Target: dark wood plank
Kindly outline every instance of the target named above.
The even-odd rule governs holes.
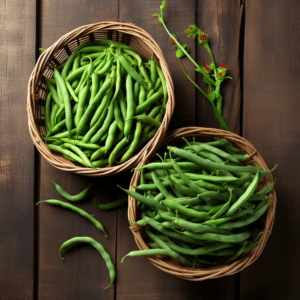
[[[1,142],[0,149],[0,217],[1,221],[0,230],[1,241],[0,248],[0,294],[1,299],[33,299],[34,291],[34,210],[34,147],[28,131],[26,107],[27,85],[30,74],[35,64],[35,33],[36,1],[29,1],[13,0],[11,1],[1,1],[0,6],[1,22],[0,26],[1,38],[0,59],[1,63],[0,88],[0,138]]]
[[[216,0],[207,0],[205,1],[198,1],[197,18],[197,26],[208,35],[208,39],[215,61],[217,67],[224,63],[228,69],[227,75],[232,76],[232,80],[227,79],[222,83],[221,90],[223,98],[223,116],[232,132],[240,133],[240,108],[241,100],[240,77],[240,40],[241,36],[240,32],[243,9],[242,1],[238,0],[233,1],[229,0],[224,1]],[[197,105],[197,125],[207,127],[220,128],[219,124],[214,114],[212,107],[205,97],[199,91]],[[197,62],[203,66],[211,64],[211,60],[207,50],[197,43]],[[202,76],[199,72],[197,77],[198,83],[205,91],[207,91],[207,86],[203,82]]]
[[[265,1],[251,0],[246,2],[245,18],[246,22],[244,73],[243,85],[244,93],[243,101],[244,113],[244,136],[253,143],[264,158],[268,166],[272,168],[277,162],[278,166],[273,176],[277,179],[275,187],[278,199],[274,228],[264,251],[260,258],[252,265],[242,272],[241,279],[241,299],[298,299],[300,292],[298,274],[300,259],[297,255],[300,244],[298,229],[300,225],[299,216],[300,211],[298,186],[299,182],[298,173],[300,166],[299,154],[300,144],[299,136],[300,120],[299,116],[300,106],[298,91],[300,70],[298,65],[299,57],[300,19],[299,21],[300,6],[298,1]]]
[[[65,261],[61,261],[58,255],[58,249],[63,242],[75,236],[90,236],[101,243],[115,262],[116,234],[116,212],[102,212],[95,204],[93,200],[97,199],[97,203],[113,201],[118,195],[116,184],[118,176],[103,178],[90,178],[78,176],[57,170],[47,163],[45,159],[41,159],[40,200],[51,199],[61,199],[48,177],[49,175],[64,188],[72,194],[80,192],[90,183],[94,183],[95,187],[87,202],[75,204],[95,216],[103,225],[107,231],[109,238],[105,238],[103,233],[88,221],[74,213],[58,207],[54,207],[44,203],[39,206],[39,284],[38,295],[39,299],[114,299],[115,285],[106,290],[101,289],[110,283],[109,274],[105,263],[100,254],[94,249],[87,245],[76,247],[64,252]],[[52,1],[42,1],[41,10],[40,47],[48,47],[66,33],[80,26],[97,22],[109,20],[114,21],[118,20],[118,1],[102,1],[71,1],[63,2],[54,0]]]
[[[116,299],[189,299],[214,299],[218,298],[227,299],[233,299],[235,291],[236,283],[235,276],[211,281],[201,282],[190,282],[168,274],[161,271],[149,263],[147,259],[142,257],[138,258],[126,258],[123,264],[120,263],[121,258],[129,252],[137,249],[133,236],[129,229],[129,224],[127,218],[126,208],[122,208],[118,216],[117,256],[118,281],[116,295]],[[176,59],[174,51],[162,26],[157,21],[152,19],[152,14],[159,12],[160,1],[150,1],[141,7],[138,7],[138,1],[120,1],[120,20],[132,22],[148,31],[153,36],[160,46],[163,51],[170,68],[175,87],[175,93],[176,103],[175,112],[171,124],[171,128],[175,128],[194,125],[196,120],[195,101],[195,89],[185,77]],[[189,24],[195,24],[195,13],[196,7],[194,2],[181,2],[177,1],[175,5],[168,1],[166,10],[164,12],[165,21],[171,32],[175,33],[179,40],[183,43],[188,43],[190,47],[191,55],[195,55],[194,41],[188,40],[183,32]],[[192,64],[185,58],[183,62],[190,76],[195,79],[195,72]]]

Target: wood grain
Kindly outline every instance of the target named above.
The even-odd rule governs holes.
[[[35,31],[36,25],[35,20],[36,16],[35,11],[36,5],[35,1],[12,0],[12,1],[1,1],[0,6],[1,21],[0,26],[0,38],[1,42],[0,53],[1,70],[0,75],[0,159],[0,217],[1,221],[0,230],[1,241],[0,248],[0,299],[32,299],[34,292],[33,280],[34,274],[34,178],[34,147],[28,132],[26,106],[27,83],[35,62]]]
[[[74,175],[56,169],[50,165],[43,159],[41,159],[40,186],[40,200],[51,199],[62,199],[58,194],[49,179],[49,175],[66,190],[72,194],[76,194],[86,188],[90,183],[94,183],[95,187],[87,201],[75,205],[91,214],[102,223],[108,234],[108,238],[91,223],[75,213],[59,207],[55,207],[45,203],[39,204],[39,256],[38,299],[113,299],[115,291],[115,283],[107,290],[101,289],[109,284],[110,280],[106,265],[100,254],[89,245],[75,246],[69,250],[64,251],[63,255],[65,260],[61,261],[58,255],[58,249],[63,242],[75,236],[90,236],[102,244],[115,262],[116,234],[116,212],[102,212],[94,202],[95,198],[99,204],[115,200],[119,192],[116,188],[117,176],[97,179],[93,179]],[[80,26],[92,23],[109,20],[116,21],[118,17],[118,2],[114,0],[109,2],[105,1],[79,1],[75,0],[67,1],[48,0],[41,2],[40,47],[48,47],[64,34]]]
[[[298,252],[300,244],[298,229],[300,225],[299,216],[300,211],[298,186],[299,182],[298,173],[300,166],[299,154],[300,144],[299,136],[300,120],[299,116],[300,106],[298,88],[300,71],[299,67],[300,33],[300,22],[299,18],[300,6],[298,1],[265,1],[251,0],[246,2],[245,18],[246,22],[244,73],[243,79],[244,85],[244,112],[243,135],[252,142],[264,158],[269,167],[279,164],[273,176],[277,179],[275,189],[277,194],[278,202],[274,227],[266,248],[260,258],[251,266],[241,273],[241,299],[298,299],[300,292],[298,274],[300,263]]]
[[[242,18],[243,6],[239,1],[225,0],[207,0],[205,1],[198,1],[197,18],[197,26],[208,35],[208,39],[215,61],[217,67],[224,63],[228,69],[227,74],[233,78],[232,80],[228,79],[224,80],[221,87],[221,93],[223,97],[223,105],[222,114],[231,131],[240,134],[241,87],[240,78],[240,47],[241,33],[240,31]],[[206,127],[221,128],[214,114],[212,107],[205,97],[199,91],[197,94],[197,125]],[[206,49],[197,43],[197,62],[203,66],[208,65],[212,62]],[[204,91],[207,91],[207,86],[203,82],[202,76],[199,72],[197,75],[197,82]]]

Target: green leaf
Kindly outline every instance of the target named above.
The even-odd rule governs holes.
[[[42,55],[42,53],[47,49],[40,48],[39,49]]]
[[[181,49],[178,49],[176,52],[176,57],[179,59],[185,56],[185,55]]]
[[[161,11],[165,10],[166,6],[166,0],[163,0],[161,5],[160,8]]]

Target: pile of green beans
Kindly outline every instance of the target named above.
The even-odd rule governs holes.
[[[51,151],[58,152],[74,163],[90,168],[99,168],[125,162],[147,141],[153,137],[161,124],[165,111],[168,97],[165,78],[161,69],[152,56],[151,60],[144,62],[139,54],[127,45],[114,41],[101,39],[103,40],[88,41],[81,44],[75,49],[65,63],[54,69],[54,78],[44,78],[49,91],[45,103],[45,123],[46,135],[44,139]]]
[[[258,166],[246,166],[245,161],[250,157],[244,154],[225,139],[218,139],[212,142],[189,142],[185,139],[186,145],[180,148],[168,146],[163,158],[159,154],[160,160],[152,162],[141,167],[140,182],[135,191],[122,189],[129,195],[138,201],[142,218],[135,223],[140,226],[145,226],[145,232],[151,240],[148,244],[150,249],[130,252],[122,260],[127,256],[156,255],[163,254],[179,260],[182,264],[203,267],[230,262],[258,245],[258,237],[253,241],[253,233],[255,222],[266,212],[271,200],[268,194],[273,188],[275,181],[258,191],[259,181],[273,171],[260,170]]]

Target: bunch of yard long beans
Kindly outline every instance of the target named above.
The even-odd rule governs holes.
[[[167,99],[166,81],[162,71],[153,58],[145,64],[140,56],[131,48],[124,44],[109,40],[97,40],[84,42],[76,48],[64,64],[54,70],[54,78],[44,78],[49,90],[45,105],[45,126],[47,134],[45,140],[50,150],[61,153],[68,159],[86,167],[97,168],[116,163],[123,163],[135,153],[145,142],[153,137],[161,124],[165,111]]]
[[[222,138],[212,142],[203,143],[194,141],[181,148],[167,146],[168,151],[164,154],[164,158],[160,157],[160,161],[155,161],[141,167],[140,183],[136,188],[140,193],[129,190],[123,190],[137,200],[141,211],[141,219],[136,222],[139,226],[145,226],[146,233],[153,242],[147,243],[150,249],[130,252],[125,256],[160,255],[167,255],[178,260],[183,264],[204,267],[231,261],[258,245],[259,241],[252,239],[253,223],[261,217],[267,209],[271,199],[267,195],[273,188],[275,181],[258,191],[257,190],[260,179],[266,177],[271,171],[260,170],[257,166],[246,166],[242,163],[250,157]]]

